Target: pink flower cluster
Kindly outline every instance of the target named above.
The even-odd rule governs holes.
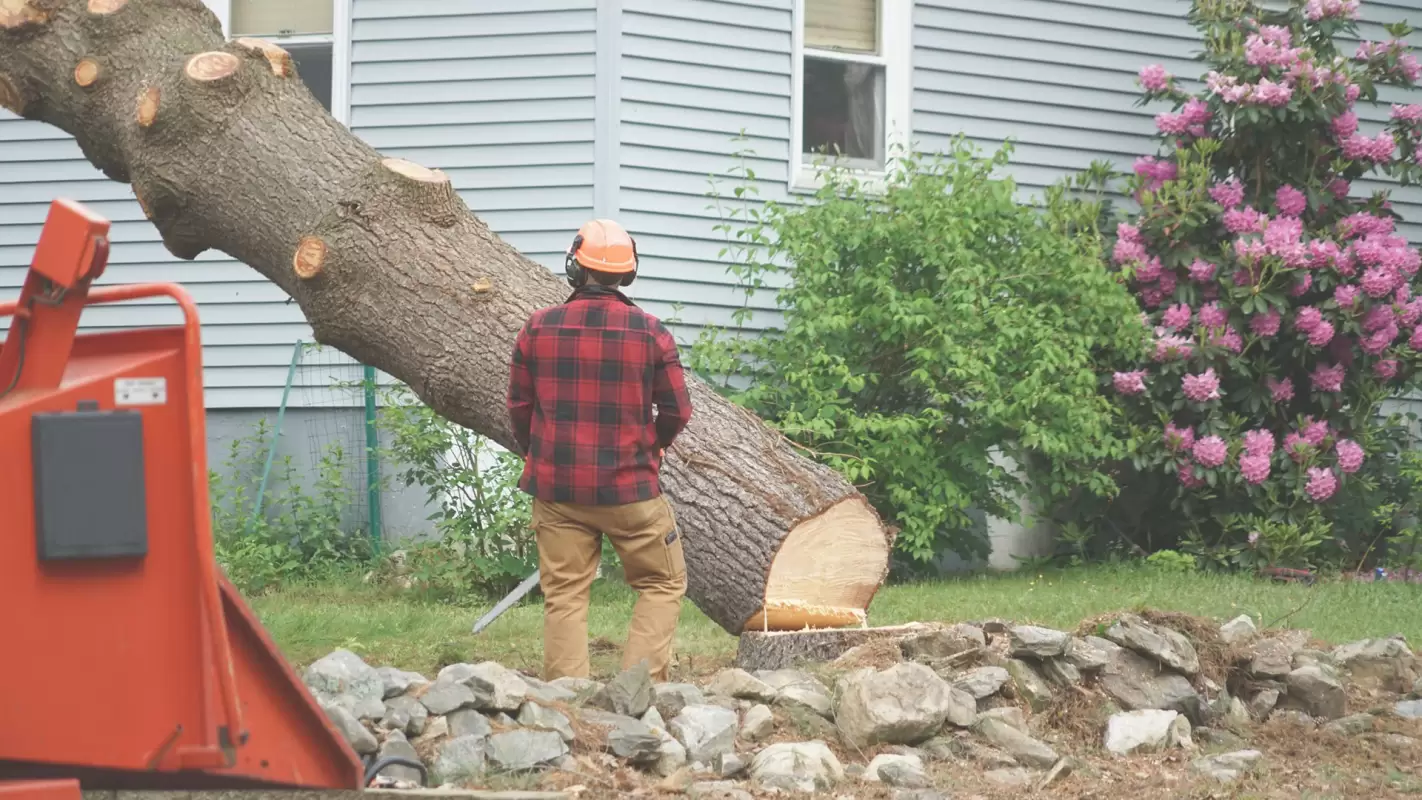
[[[1153,64],[1140,69],[1139,80],[1142,86],[1149,92],[1158,92],[1163,91],[1168,87],[1173,76],[1168,73],[1162,64]]]
[[[1292,47],[1292,36],[1288,29],[1281,26],[1263,26],[1258,33],[1251,34],[1246,38],[1245,49],[1247,63],[1253,66],[1290,66],[1302,60],[1307,48],[1299,47]]]
[[[1388,161],[1393,158],[1397,148],[1397,144],[1391,132],[1383,130],[1376,138],[1371,139],[1361,134],[1355,133],[1344,138],[1340,142],[1344,158],[1361,161],[1382,162]]]
[[[1368,41],[1361,43],[1354,56],[1355,60],[1365,62],[1382,62],[1390,56],[1395,58],[1396,67],[1387,69],[1386,73],[1390,75],[1400,74],[1406,81],[1415,83],[1422,75],[1422,64],[1408,51],[1407,43],[1396,40],[1385,43]]]
[[[1209,368],[1203,374],[1197,375],[1187,374],[1182,377],[1182,390],[1186,397],[1195,402],[1202,403],[1219,398],[1219,380],[1213,369]]]
[[[1124,395],[1135,395],[1143,393],[1146,388],[1144,382],[1145,372],[1141,370],[1126,372],[1116,372],[1113,376],[1113,383],[1116,391]]]
[[[1269,477],[1271,466],[1271,457],[1275,447],[1275,440],[1272,433],[1263,429],[1257,429],[1244,433],[1244,448],[1239,460],[1240,471],[1247,482],[1254,485],[1261,483]]]
[[[1174,162],[1164,159],[1158,159],[1154,157],[1146,156],[1137,159],[1133,166],[1135,173],[1148,180],[1144,188],[1148,191],[1154,191],[1163,186],[1165,182],[1174,180],[1179,172],[1177,166]]]
[[[1187,134],[1198,138],[1206,136],[1207,132],[1206,126],[1212,115],[1206,103],[1196,98],[1191,98],[1178,113],[1160,113],[1155,118],[1156,126],[1162,134],[1181,136]]]
[[[1295,217],[1303,213],[1307,208],[1307,197],[1303,192],[1292,186],[1284,185],[1276,191],[1276,206],[1281,214]]]
[[[1281,380],[1277,380],[1272,377],[1267,377],[1265,382],[1266,388],[1270,391],[1271,399],[1276,403],[1283,403],[1292,400],[1294,396],[1294,390],[1293,383],[1291,378],[1285,378]]]
[[[1341,439],[1336,442],[1335,447],[1339,468],[1345,473],[1351,474],[1356,472],[1361,468],[1364,461],[1364,451],[1361,445],[1349,439]]]
[[[1422,105],[1413,104],[1407,105],[1392,104],[1391,109],[1391,119],[1413,123],[1422,122]]]
[[[1331,469],[1316,467],[1312,467],[1307,470],[1308,480],[1304,489],[1309,497],[1315,502],[1321,503],[1330,498],[1336,491],[1338,484],[1337,478]]]
[[[1317,21],[1327,18],[1335,18],[1358,19],[1360,0],[1309,0],[1305,10],[1306,17],[1312,21]]]
[[[1227,445],[1221,437],[1213,435],[1200,438],[1195,442],[1191,452],[1196,463],[1207,468],[1215,468],[1225,463],[1228,455]]]

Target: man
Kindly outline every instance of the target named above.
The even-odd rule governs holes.
[[[542,589],[545,595],[544,679],[589,676],[587,621],[590,588],[601,556],[601,534],[606,534],[620,557],[628,584],[638,592],[622,668],[646,661],[654,680],[667,681],[673,637],[687,583],[682,547],[672,510],[662,494],[658,476],[664,452],[689,421],[691,407],[674,338],[659,320],[635,306],[619,289],[635,280],[639,260],[633,239],[613,221],[596,219],[582,226],[565,258],[565,272],[574,291],[565,304],[537,311],[520,332],[511,360],[508,406],[515,438],[526,459],[519,487],[533,497],[532,523],[539,552]]]

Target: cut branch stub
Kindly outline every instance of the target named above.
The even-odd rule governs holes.
[[[273,74],[279,77],[290,77],[293,73],[291,56],[285,49],[264,39],[248,37],[236,39],[236,44],[251,53],[259,54],[265,58],[269,65]]]
[[[22,115],[26,104],[22,94],[12,81],[4,75],[0,75],[0,108],[4,108],[17,115]]]
[[[442,227],[448,227],[456,224],[463,210],[461,202],[447,174],[438,169],[431,169],[405,159],[390,157],[380,160],[381,167],[395,175],[402,194],[412,202],[423,220]]]
[[[240,66],[239,58],[230,53],[219,51],[209,51],[195,55],[189,59],[185,68],[185,74],[190,78],[196,81],[210,83],[220,81],[229,77],[236,73]]]
[[[405,159],[390,157],[382,160],[382,166],[401,176],[417,182],[428,183],[439,183],[448,182],[448,175],[437,169],[431,169]]]
[[[129,0],[88,0],[88,11],[93,14],[104,15],[112,14],[124,8],[127,4]]]
[[[35,7],[30,0],[0,0],[0,28],[7,29],[13,29],[29,24],[42,24],[48,20],[48,13]]]
[[[325,243],[321,238],[313,236],[306,236],[300,241],[293,258],[293,268],[297,276],[303,280],[308,280],[317,276],[322,270],[327,248]]]
[[[140,126],[146,128],[150,127],[156,119],[160,105],[161,91],[156,87],[147,87],[139,95],[137,110],[137,121]]]
[[[93,86],[98,80],[100,73],[100,68],[98,63],[92,59],[86,58],[81,60],[75,68],[74,79],[79,86],[86,88]]]

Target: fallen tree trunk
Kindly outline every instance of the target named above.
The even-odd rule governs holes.
[[[197,0],[0,0],[0,103],[17,114],[57,126],[76,138],[87,159],[113,180],[129,183],[170,253],[187,260],[213,248],[247,263],[295,298],[319,340],[406,382],[418,397],[443,416],[512,448],[505,403],[508,358],[518,330],[532,311],[564,301],[567,285],[505,243],[470,212],[442,172],[379,154],[330,116],[297,78],[292,61],[281,48],[260,40],[224,41],[217,18]],[[693,420],[669,455],[662,478],[684,533],[690,599],[728,632],[858,623],[885,576],[893,537],[861,495],[832,470],[798,455],[784,438],[695,379]]]

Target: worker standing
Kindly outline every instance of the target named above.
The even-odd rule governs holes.
[[[686,585],[683,551],[672,508],[662,495],[659,474],[664,451],[687,424],[692,410],[674,338],[659,320],[637,307],[619,288],[631,285],[639,269],[635,241],[616,222],[598,219],[581,227],[565,257],[565,272],[574,292],[563,304],[535,312],[518,335],[511,361],[508,405],[513,431],[526,463],[518,486],[534,498],[532,511],[545,603],[544,638],[544,680],[589,675],[587,620],[590,590],[601,557],[601,535],[606,533],[622,561],[627,582],[638,594],[623,660],[624,670],[645,659],[654,681],[667,681],[673,638]]]

